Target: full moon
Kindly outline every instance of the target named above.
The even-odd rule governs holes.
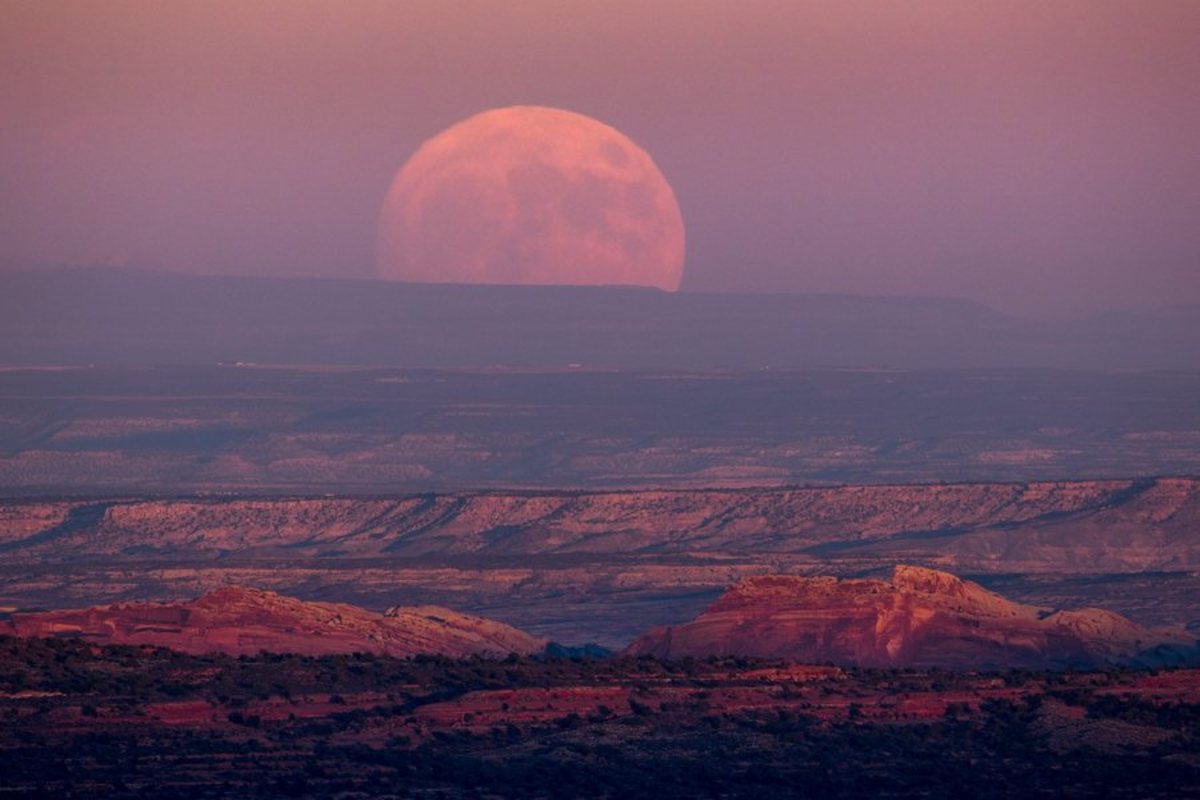
[[[647,153],[619,131],[592,118],[555,108],[518,106],[485,111],[458,123],[424,143],[397,173],[386,196],[378,224],[377,267],[382,278],[403,281],[494,284],[638,285],[677,290],[684,266],[685,242],[682,217],[672,189]]]

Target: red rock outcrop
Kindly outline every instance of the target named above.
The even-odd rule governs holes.
[[[1116,614],[1098,609],[1053,612],[1016,603],[953,575],[921,567],[897,566],[891,581],[824,577],[768,576],[747,578],[731,587],[713,605],[690,623],[653,629],[632,643],[625,653],[666,657],[729,655],[783,657],[807,662],[872,667],[942,667],[963,669],[1082,666],[1127,663],[1160,646],[1186,647],[1195,643],[1183,636],[1145,629]]]
[[[931,562],[978,571],[1100,571],[1191,570],[1200,567],[1200,481],[1189,477],[1137,480],[866,486],[606,492],[463,492],[379,498],[225,498],[80,501],[56,504],[22,501],[0,502],[0,552],[19,560],[118,558],[205,558],[220,554],[265,556],[421,558],[425,556],[666,553],[805,554],[825,559],[846,552],[887,562]]]
[[[232,655],[255,654],[261,651],[315,655],[362,652],[404,657],[420,654],[438,654],[457,657],[474,655],[501,656],[513,652],[525,654],[542,651],[547,643],[508,625],[435,606],[396,607],[380,614],[348,604],[308,602],[262,590],[227,586],[188,602],[122,603],[81,609],[18,613],[0,623],[0,633],[28,637],[79,637],[105,644],[157,645],[195,654],[217,652]]]

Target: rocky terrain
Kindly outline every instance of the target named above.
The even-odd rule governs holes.
[[[1149,630],[1103,609],[1054,610],[1015,603],[948,573],[920,567],[897,566],[890,581],[773,575],[745,578],[726,590],[716,602],[690,622],[657,628],[638,637],[625,651],[626,655],[668,658],[744,656],[788,659],[799,663],[891,668],[936,667],[955,669],[1054,668],[1178,664],[1200,658],[1195,639],[1176,631]],[[301,654],[370,653],[404,658],[420,654],[460,657],[540,653],[548,644],[508,625],[436,606],[393,607],[379,614],[349,604],[302,601],[267,591],[229,586],[183,602],[128,602],[88,608],[14,613],[0,619],[0,635],[40,638],[78,638],[101,644],[154,645],[195,654],[251,655],[260,652]]]
[[[929,667],[968,669],[1094,667],[1135,663],[1172,663],[1194,656],[1195,640],[1176,634],[1147,630],[1114,613],[1100,609],[1050,610],[1015,603],[948,573],[919,567],[897,566],[890,581],[786,576],[766,576],[745,579],[727,590],[718,601],[689,623],[655,629],[636,640],[625,653],[663,658],[741,656],[787,658],[805,663],[888,668]]]
[[[40,561],[123,556],[187,558],[241,555],[322,558],[646,554],[763,554],[887,558],[911,554],[968,569],[1137,571],[1200,568],[1200,481],[1188,478],[1049,482],[601,492],[459,492],[379,498],[291,497],[248,499],[223,498],[33,502],[11,501],[0,504],[0,548],[7,558]]]
[[[883,577],[899,562],[950,570],[1025,604],[1055,608],[1097,606],[1111,609],[1145,626],[1187,626],[1200,631],[1200,482],[1186,477],[1131,480],[635,491],[480,491],[367,497],[196,497],[165,499],[10,500],[0,503],[0,605],[27,610],[196,595],[230,584],[256,586],[309,600],[347,602],[380,611],[396,604],[438,604],[494,619],[561,642],[621,648],[649,627],[690,619],[711,604],[725,587],[743,578],[765,574]]]
[[[1200,675],[1195,670],[970,673],[839,669],[749,658],[700,660],[509,658],[503,660],[395,659],[380,656],[188,655],[153,647],[107,646],[65,639],[16,639],[0,636],[0,784],[7,797],[145,798],[284,797],[439,798],[568,798],[959,797],[1003,798],[1021,796],[1179,798],[1196,797],[1200,786]]]
[[[358,652],[403,657],[425,654],[463,657],[475,655],[496,656],[542,652],[546,643],[509,626],[436,606],[394,607],[380,615],[348,604],[305,602],[266,591],[229,586],[186,602],[126,603],[79,609],[14,614],[0,622],[0,634],[28,637],[77,638],[100,644],[154,645],[195,654],[249,655],[264,652],[316,655]]]

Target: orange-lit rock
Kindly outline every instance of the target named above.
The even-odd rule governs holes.
[[[227,586],[192,601],[156,603],[122,603],[81,609],[18,613],[0,624],[0,633],[29,637],[79,637],[107,644],[157,645],[195,654],[215,652],[232,655],[255,654],[261,651],[314,655],[365,652],[403,657],[419,654],[437,654],[459,657],[474,655],[502,656],[512,652],[526,654],[543,650],[545,642],[505,624],[435,606],[396,607],[381,614],[347,604],[308,602],[262,590]]]
[[[1165,653],[1151,654],[1154,648],[1184,648],[1195,643],[1182,636],[1145,629],[1116,614],[1098,609],[1054,611],[1018,604],[950,574],[920,567],[896,566],[891,581],[821,577],[769,576],[748,578],[732,586],[709,609],[687,624],[657,628],[637,639],[626,653],[664,657],[727,655],[785,657],[802,661],[867,667],[1028,668],[1114,664],[1165,657]]]

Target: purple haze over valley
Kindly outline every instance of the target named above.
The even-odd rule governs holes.
[[[1200,115],[1200,4],[1177,2],[855,2],[587,2],[242,3],[221,1],[199,4],[9,3],[0,35],[0,242],[0,268],[17,269],[57,264],[134,264],[185,272],[270,276],[372,277],[377,211],[394,172],[424,139],[483,109],[525,102],[571,109],[611,124],[648,150],[676,191],[687,228],[688,259],[682,290],[710,292],[817,292],[964,297],[1010,312],[1052,315],[1199,303]]]

